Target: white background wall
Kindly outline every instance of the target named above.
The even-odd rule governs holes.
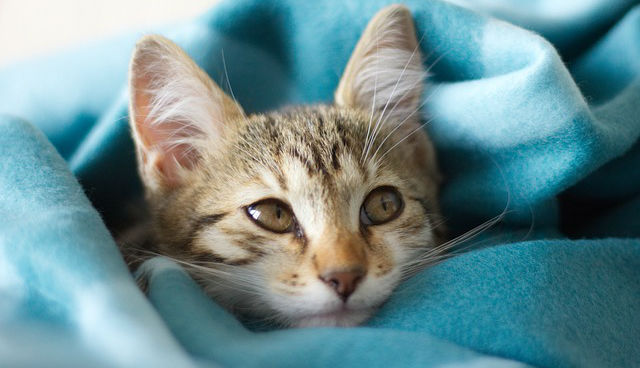
[[[130,29],[143,30],[150,27],[188,19],[207,10],[221,0],[97,0],[0,0],[0,66],[26,58],[88,41],[94,38],[107,37]]]

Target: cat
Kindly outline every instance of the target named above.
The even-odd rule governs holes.
[[[235,100],[227,95],[174,43],[158,35],[146,36],[137,43],[130,66],[130,120],[137,153],[138,166],[151,216],[152,242],[156,252],[179,262],[214,300],[234,313],[273,321],[282,326],[354,326],[363,323],[384,302],[408,271],[444,238],[437,195],[441,181],[433,145],[423,129],[419,110],[426,74],[410,10],[399,4],[381,9],[369,23],[356,46],[337,87],[334,104],[292,107],[276,112],[247,115]]]

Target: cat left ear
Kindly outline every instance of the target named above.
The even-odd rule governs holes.
[[[426,73],[422,64],[422,58],[416,37],[414,24],[410,11],[403,5],[391,5],[379,11],[367,26],[348,62],[335,94],[335,101],[337,105],[383,114],[386,121],[394,121],[398,123],[408,120],[412,117],[416,119]]]
[[[154,35],[145,37],[138,42],[130,66],[130,121],[137,150],[142,179],[147,187],[153,190],[176,187],[182,184],[188,172],[196,166],[204,151],[214,142],[222,140],[227,134],[228,127],[226,123],[245,116],[242,108],[226,95],[194,61],[173,42],[161,36]]]

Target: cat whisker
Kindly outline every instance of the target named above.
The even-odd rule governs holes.
[[[366,148],[369,143],[369,139],[371,128],[371,126],[375,110],[375,103],[377,90],[378,76],[379,72],[376,72],[375,74],[373,95],[371,105],[371,111],[365,141],[360,159],[361,164],[364,160],[364,156]],[[379,40],[380,39],[376,38],[376,71],[380,70],[379,69]]]
[[[417,112],[419,111],[422,106],[428,102],[431,97],[441,88],[441,84],[433,90],[421,105],[415,110],[407,116],[390,131],[385,138],[381,141],[373,155],[371,156],[371,160],[375,160],[377,154],[387,140],[407,121]],[[428,119],[425,125],[431,122],[433,119]],[[376,161],[377,164],[381,161]]]
[[[424,82],[424,78],[416,78],[416,82],[407,89],[403,95],[394,105],[386,118],[381,122],[389,103],[392,99],[399,84],[407,68],[411,62],[416,52],[420,47],[426,33],[423,33],[417,43],[412,52],[395,84],[392,92],[386,102],[382,112],[376,124],[377,130],[374,129],[375,134],[372,134],[372,139],[368,142],[367,156],[370,151],[381,128],[393,113],[399,104],[413,89],[418,84]],[[427,76],[430,70],[440,59],[444,54],[439,58],[426,70],[421,72],[422,76]],[[428,57],[432,53],[429,53]]]
[[[490,228],[496,224],[503,219],[507,212],[504,212],[499,215],[479,225],[468,231],[463,234],[456,237],[433,248],[421,256],[417,261],[419,262],[428,259],[433,256],[441,254],[471,239],[480,234],[484,231]]]
[[[407,89],[403,95],[394,105],[388,115],[384,120],[381,125],[385,125],[390,117],[394,114],[393,113],[402,100],[410,93],[413,88],[419,84],[424,83],[424,79],[417,78],[415,82]],[[383,145],[386,140],[405,122],[414,114],[411,114],[397,125],[378,146],[371,159],[375,158],[376,154]],[[428,67],[424,76],[428,77],[430,71],[447,53],[443,53],[436,59],[432,65]],[[437,89],[426,98],[425,102],[429,100],[433,96],[437,90]],[[431,53],[425,58],[427,58],[433,53]],[[419,106],[422,107],[424,104]]]
[[[424,123],[420,125],[409,133],[403,138],[396,143],[386,151],[385,152],[384,154],[379,157],[381,158],[377,161],[381,163],[384,158],[388,154],[395,148],[411,136],[417,132],[422,129],[433,121],[433,119],[429,119]],[[415,113],[417,110],[411,113],[411,115]]]
[[[221,49],[221,56],[223,64],[223,68],[225,76],[226,83],[229,89],[229,91],[234,102],[235,102],[235,106],[239,114],[243,116],[246,122],[248,123],[248,119],[240,107],[240,105],[237,100],[231,86],[225,59],[224,49]]]
[[[375,126],[369,143],[367,149],[365,156],[365,161],[369,153],[377,135],[382,126],[381,123],[382,119],[389,104],[394,96],[398,86],[407,69],[414,57],[416,52],[419,48],[420,42],[418,42],[404,66],[387,100]]]
[[[225,280],[220,285],[226,285],[231,282],[242,289],[242,291],[251,292],[259,292],[260,288],[256,281],[260,279],[259,274],[251,275],[252,272],[247,269],[243,270],[243,273],[239,273],[235,267],[221,263],[211,262],[188,261],[145,249],[137,249],[133,248],[131,249],[152,256],[158,256],[166,258],[185,267],[192,275],[198,275],[199,278],[209,283],[218,281],[209,277],[204,279],[201,275],[212,276]]]
[[[444,261],[464,253],[471,249],[476,249],[487,243],[495,243],[504,236],[501,235],[497,235],[475,242],[470,242],[452,251],[433,256],[427,259],[422,259],[405,264],[402,273],[401,280],[406,280],[412,277],[419,272],[427,268],[439,264]],[[461,242],[455,245],[461,244]]]
[[[478,242],[472,242],[460,247],[458,246],[480,234],[480,232],[478,232],[465,239],[459,239],[454,243],[449,244],[445,247],[441,248],[436,252],[432,252],[428,257],[421,257],[411,262],[409,262],[403,265],[401,280],[405,280],[428,267],[430,267],[440,263],[445,260],[452,258],[465,252],[470,249],[475,248],[480,244],[486,241],[485,240]],[[458,248],[452,251],[451,251],[452,248]]]
[[[440,262],[443,260],[450,258],[463,252],[472,247],[476,246],[483,242],[472,243],[460,248],[458,246],[474,238],[486,230],[492,227],[504,219],[508,213],[513,212],[509,210],[511,202],[511,191],[503,171],[494,159],[491,159],[498,169],[501,175],[503,182],[507,188],[507,197],[505,205],[501,213],[460,235],[433,248],[413,261],[409,262],[403,266],[402,279],[410,277],[428,266],[432,266],[434,261]],[[457,247],[457,250],[449,251]],[[489,238],[484,241],[489,241]]]
[[[409,114],[398,124],[394,128],[381,142],[376,150],[370,159],[375,159],[376,155],[383,146],[386,141],[407,121],[427,103],[438,91],[442,85],[438,85],[424,100],[416,109]],[[432,68],[434,68],[449,52],[449,51],[441,53],[432,64],[426,69],[425,76],[429,77],[428,76]],[[390,116],[392,116],[393,112],[398,105],[401,100],[409,93],[410,89],[408,89],[402,97],[402,98],[398,100],[387,117],[382,124],[385,124]],[[412,86],[413,89],[418,83],[424,83],[424,79],[417,79]],[[427,58],[434,52],[432,52],[425,58]],[[377,165],[380,162],[376,162]]]
[[[238,298],[244,299],[247,295],[251,295],[261,297],[264,291],[258,286],[236,277],[225,277],[223,278],[216,275],[216,278],[212,278],[210,273],[204,272],[194,271],[189,273],[198,282],[209,295],[214,295],[232,287],[235,292],[242,292],[242,296]],[[230,276],[236,276],[235,274]]]

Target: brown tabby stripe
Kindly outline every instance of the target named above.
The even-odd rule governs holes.
[[[253,257],[238,259],[228,259],[211,251],[197,253],[194,260],[199,262],[220,263],[231,265],[245,265],[255,261],[258,257],[262,256],[266,253],[252,244],[260,244],[266,242],[267,239],[256,234],[244,232],[232,233],[243,238],[243,241],[235,241],[234,244],[253,254]],[[193,247],[191,242],[197,238],[198,233],[208,226],[214,225],[227,215],[226,213],[218,213],[220,214],[215,214],[203,216],[197,219],[192,227],[190,239],[189,248]]]
[[[205,253],[198,253],[194,255],[193,259],[194,263],[200,262],[210,264],[223,264],[235,266],[239,266],[246,265],[254,261],[254,258],[247,258],[230,260],[220,256],[211,252]],[[204,266],[209,266],[207,265],[201,265]]]
[[[237,246],[257,256],[262,256],[266,254],[265,251],[256,246],[256,244],[263,244],[268,243],[269,239],[251,232],[239,231],[233,231],[231,232],[227,231],[226,234],[231,237],[235,238],[234,243]]]
[[[313,163],[309,160],[309,158],[303,155],[302,154],[296,147],[292,147],[289,151],[290,155],[294,158],[298,159],[306,168],[308,173],[310,176],[314,174],[314,167]]]
[[[321,154],[317,145],[310,145],[311,154],[313,159],[312,160],[315,164],[315,168],[316,172],[326,175],[328,171]]]
[[[190,234],[189,239],[195,239],[198,233],[207,227],[215,224],[220,221],[223,217],[227,215],[226,213],[220,213],[216,214],[206,215],[196,219],[192,225]]]
[[[331,154],[332,164],[333,169],[337,171],[340,170],[341,167],[338,158],[338,152],[339,148],[337,143],[334,143]]]

